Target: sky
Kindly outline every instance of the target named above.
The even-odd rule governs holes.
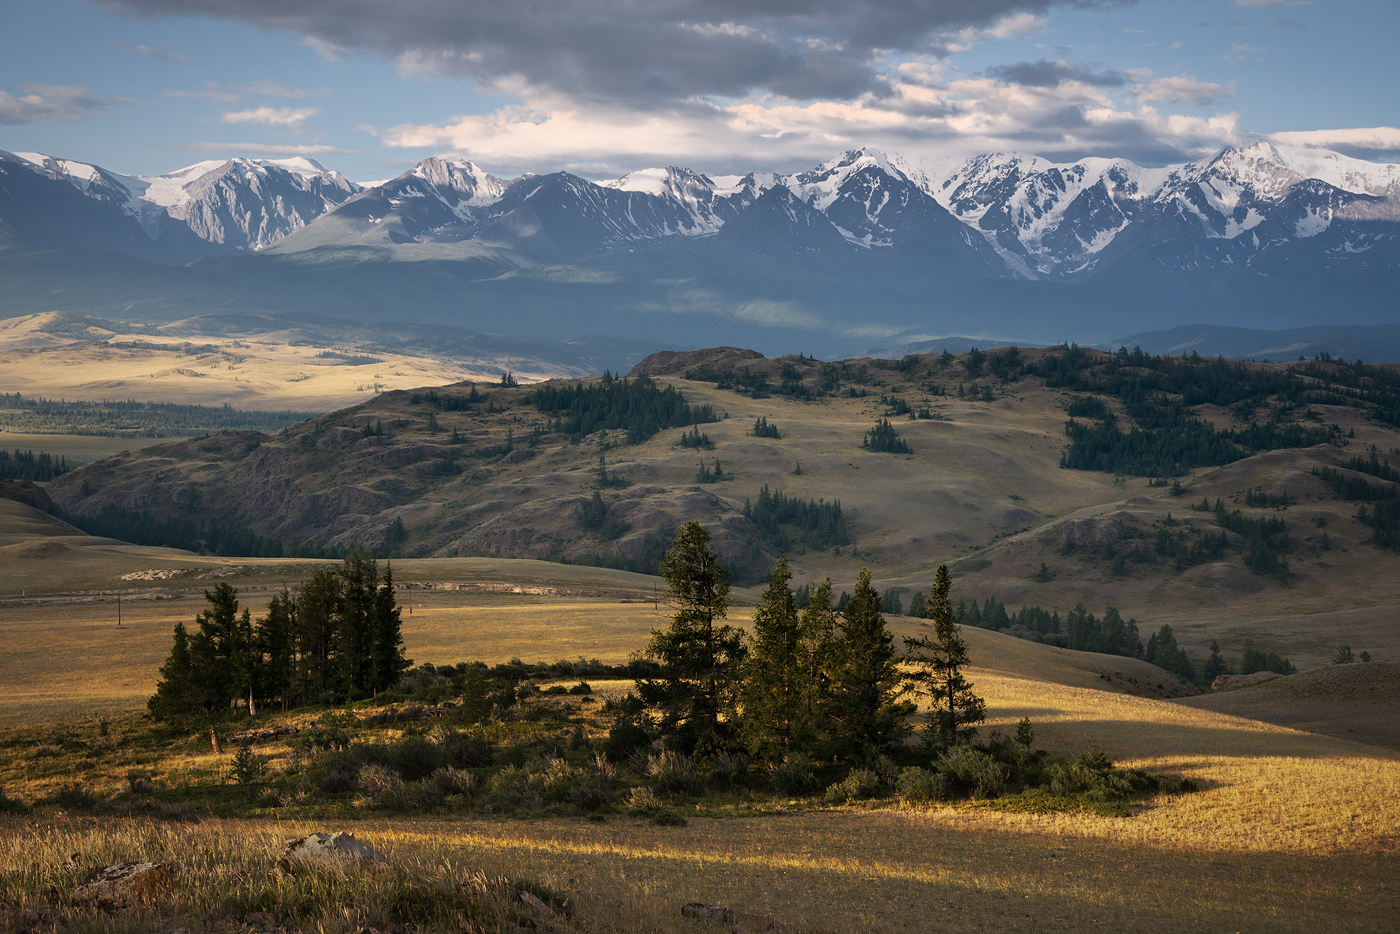
[[[30,3],[0,0],[0,150],[46,153],[132,174],[158,174],[208,159],[309,157],[359,182],[393,177],[430,155],[468,158],[500,177],[565,170],[596,180],[655,165],[682,165],[712,174],[801,170],[863,145],[897,153],[933,172],[981,152],[1017,150],[1064,162],[1100,155],[1157,167],[1263,139],[1287,145],[1326,148],[1376,162],[1400,162],[1400,1],[1386,0],[641,0],[58,0]]]

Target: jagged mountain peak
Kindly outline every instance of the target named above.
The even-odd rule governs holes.
[[[457,160],[451,161],[437,157],[431,157],[421,161],[412,169],[402,175],[400,179],[417,178],[429,183],[436,190],[436,194],[453,207],[462,204],[474,206],[487,205],[499,200],[508,186],[506,182],[486,172],[470,160]]]

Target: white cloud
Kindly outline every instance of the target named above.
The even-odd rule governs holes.
[[[173,51],[171,43],[165,43],[160,47],[155,47],[144,45],[135,45],[134,49],[142,55],[150,59],[166,63],[184,62],[189,60],[191,56]]]
[[[1230,51],[1222,56],[1223,60],[1238,63],[1248,59],[1261,60],[1266,50],[1262,47],[1254,47],[1244,43],[1234,43]]]
[[[0,90],[0,125],[24,124],[36,120],[51,120],[74,121],[86,119],[97,114],[111,106],[131,102],[124,98],[110,98],[96,99],[89,97],[90,89],[82,86],[65,85],[26,84],[21,87],[22,95],[18,96]]]
[[[1047,26],[1045,17],[1026,13],[1017,13],[1003,18],[987,28],[967,27],[947,35],[947,50],[951,52],[959,52],[988,41],[1042,33],[1046,30]]]
[[[1284,145],[1331,150],[1362,159],[1373,159],[1381,158],[1400,159],[1400,127],[1372,127],[1343,129],[1277,132],[1267,136],[1271,140]]]
[[[888,94],[867,94],[853,101],[800,102],[769,95],[730,102],[692,101],[689,106],[641,112],[628,107],[595,105],[523,89],[524,102],[479,115],[459,116],[440,124],[404,124],[387,128],[361,126],[387,147],[424,149],[469,157],[500,173],[565,169],[590,177],[610,177],[686,154],[687,163],[703,171],[722,173],[752,169],[783,171],[809,166],[842,150],[866,145],[902,152],[918,162],[940,163],[986,151],[1019,150],[1066,158],[1099,155],[1127,157],[1148,165],[1193,159],[1249,138],[1233,113],[1202,117],[1163,113],[1150,106],[1124,109],[1108,90],[1077,82],[1040,87],[989,79],[938,81],[935,74],[914,68],[917,81],[895,80]]]
[[[188,151],[243,154],[248,155],[290,155],[313,156],[340,154],[358,154],[360,150],[346,149],[328,145],[307,145],[264,143],[246,143],[211,141],[199,141],[189,143],[167,144],[160,148]]]
[[[319,108],[303,108],[283,107],[277,108],[264,106],[241,111],[227,112],[223,114],[222,121],[231,124],[253,123],[262,125],[286,127],[293,130],[300,131],[307,129],[306,121],[320,112]]]
[[[165,97],[188,99],[196,99],[205,98],[225,103],[234,104],[239,103],[243,98],[239,95],[233,94],[226,91],[214,89],[208,89],[195,92],[190,91],[174,90],[162,92]]]
[[[1158,79],[1137,89],[1135,96],[1139,103],[1155,102],[1176,103],[1211,103],[1229,92],[1223,86],[1217,83],[1199,81],[1188,75],[1183,75]]]
[[[349,49],[328,40],[315,36],[308,36],[302,40],[301,46],[310,48],[321,61],[328,63],[338,63],[351,54]]]

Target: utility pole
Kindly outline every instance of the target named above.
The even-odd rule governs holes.
[[[121,595],[119,592],[117,595],[118,623],[118,628],[122,629],[122,608]]]

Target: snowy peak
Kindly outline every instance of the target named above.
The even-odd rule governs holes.
[[[838,198],[852,176],[884,176],[905,184],[910,184],[910,177],[904,170],[903,160],[873,149],[851,150],[811,170],[792,176],[787,185],[820,211],[824,211]]]
[[[473,162],[465,160],[451,162],[434,157],[422,161],[401,178],[412,177],[422,179],[433,187],[437,196],[454,208],[459,205],[480,206],[492,204],[499,200],[508,186],[506,182],[487,173]]]

